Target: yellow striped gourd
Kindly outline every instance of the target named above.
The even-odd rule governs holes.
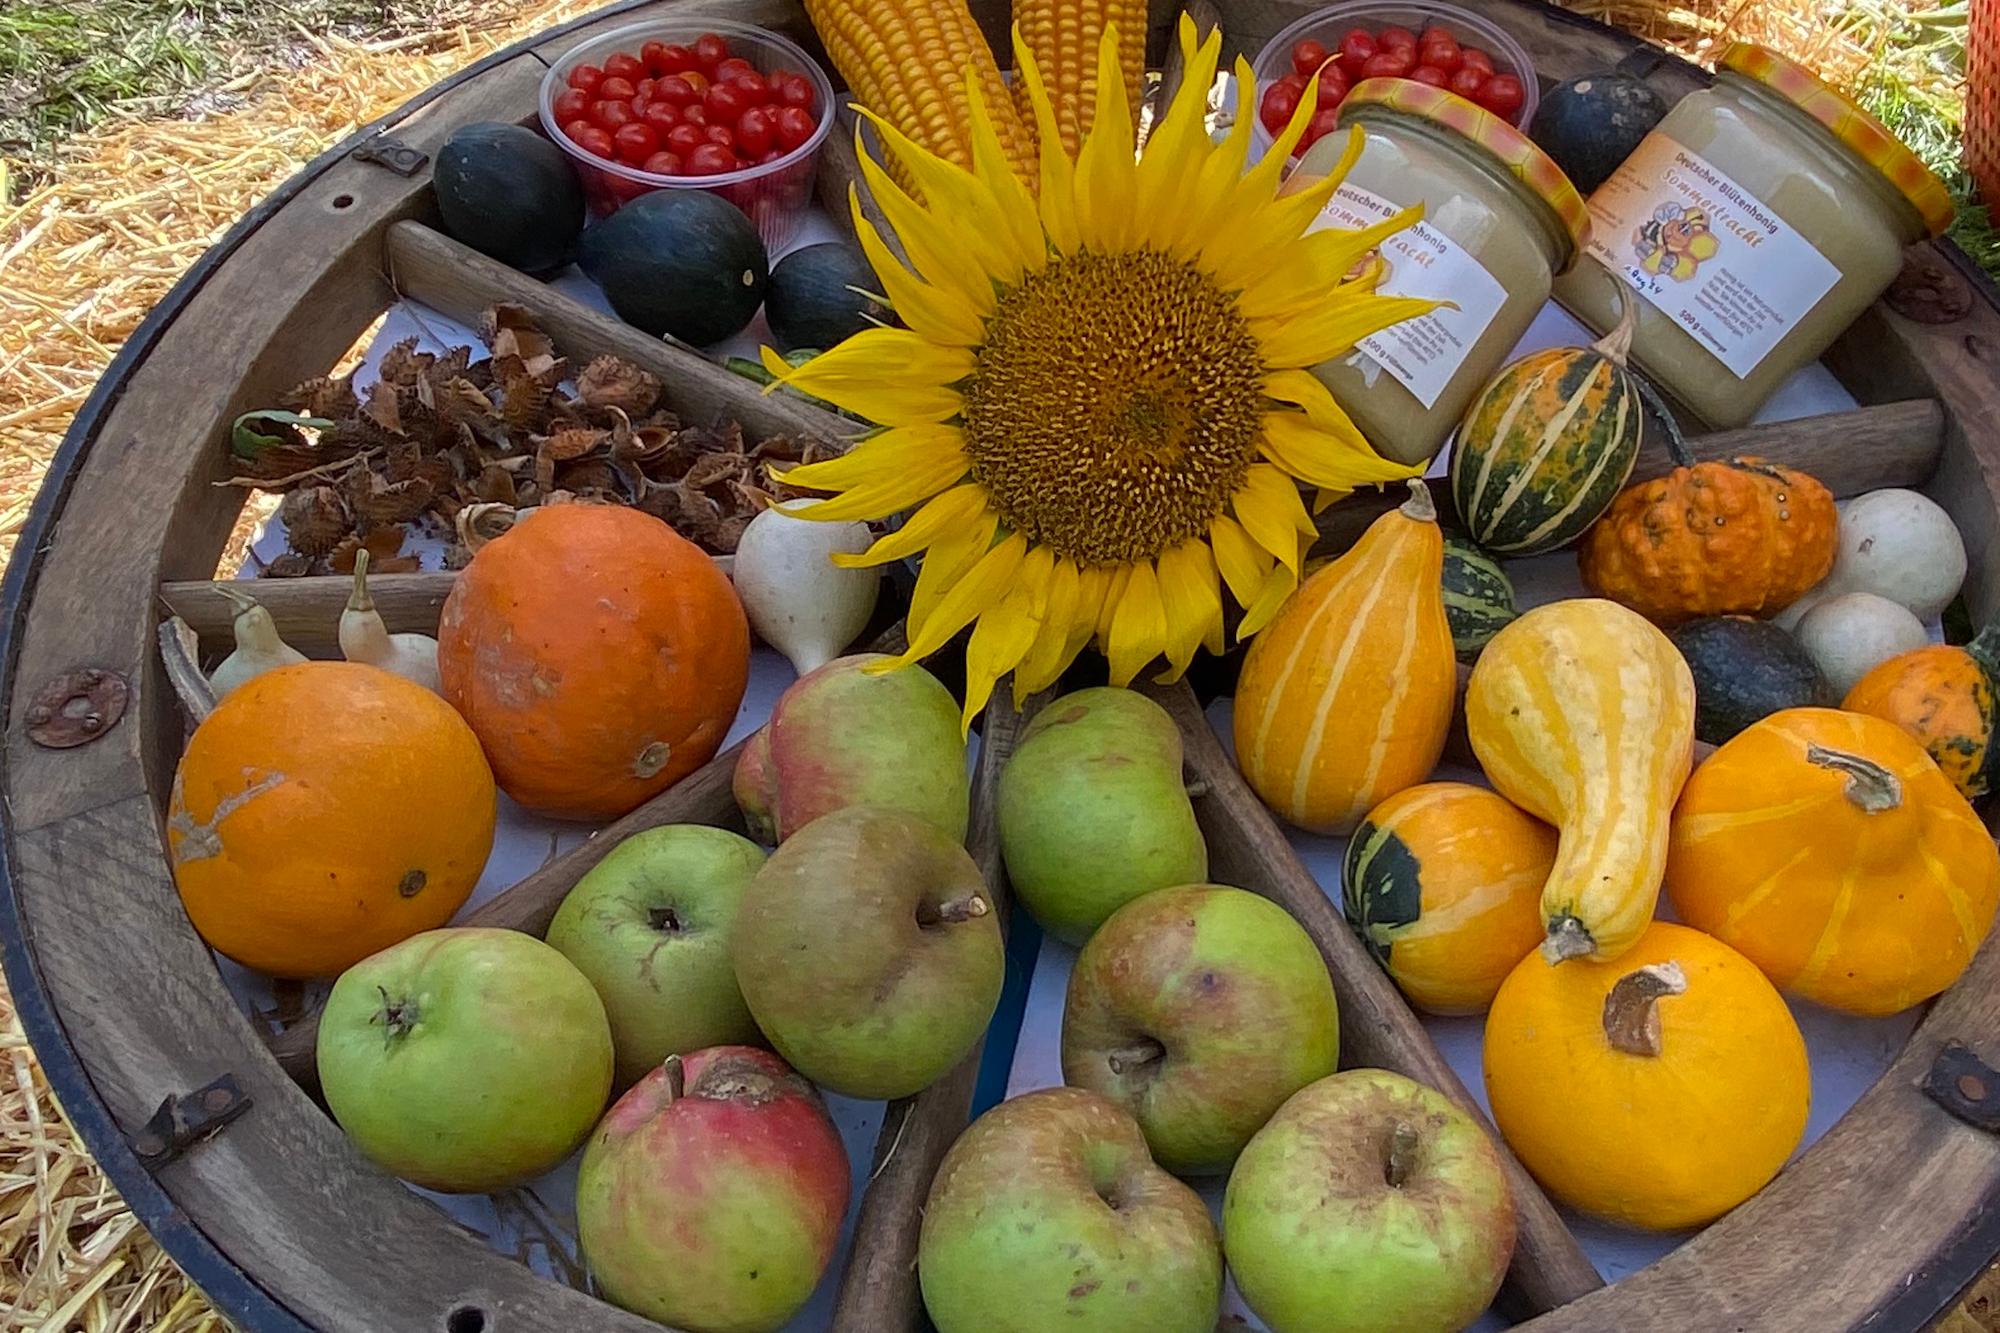
[[[1642,395],[1636,378],[1625,366],[1637,303],[1627,296],[1620,325],[1589,348],[1565,347],[1537,351],[1504,367],[1475,398],[1461,424],[1452,451],[1449,473],[1454,504],[1473,539],[1490,551],[1519,556],[1550,551],[1575,540],[1606,511],[1626,483],[1635,464],[1643,431]]]
[[[1456,661],[1441,588],[1443,544],[1432,499],[1421,480],[1412,480],[1409,500],[1375,521],[1352,549],[1309,576],[1253,641],[1240,674],[1234,712],[1234,741],[1239,768],[1266,804],[1291,823],[1317,833],[1350,834],[1369,809],[1393,793],[1424,780],[1438,762],[1453,710]]]
[[[1606,962],[1628,951],[1652,918],[1664,872],[1672,808],[1691,767],[1695,700],[1690,669],[1665,634],[1636,613],[1607,600],[1577,599],[1534,608],[1495,635],[1474,666],[1466,698],[1466,726],[1473,750],[1493,786],[1517,806],[1558,827],[1558,854],[1541,895],[1545,955],[1552,961],[1585,956]]]

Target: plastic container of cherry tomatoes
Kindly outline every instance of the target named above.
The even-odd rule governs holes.
[[[1264,92],[1293,70],[1292,55],[1297,43],[1313,38],[1336,57],[1342,37],[1357,27],[1374,35],[1389,27],[1403,27],[1421,38],[1427,28],[1442,27],[1463,47],[1478,47],[1488,55],[1495,74],[1517,78],[1523,95],[1520,107],[1505,118],[1525,130],[1538,105],[1538,88],[1533,62],[1525,50],[1503,29],[1472,10],[1437,0],[1346,0],[1302,17],[1276,34],[1258,54],[1252,66],[1257,85],[1253,106],[1252,155],[1261,156],[1276,136],[1264,125],[1261,114]]]
[[[743,211],[756,226],[767,248],[775,251],[791,237],[814,198],[818,154],[835,118],[834,90],[825,72],[801,47],[780,34],[745,24],[712,18],[704,20],[661,19],[629,25],[578,46],[555,62],[544,77],[540,93],[540,119],[546,134],[574,160],[592,213],[603,217],[630,200],[660,189],[698,190],[720,195]],[[648,42],[692,46],[701,35],[714,33],[727,41],[730,56],[747,60],[758,73],[793,72],[804,76],[813,87],[815,126],[811,137],[771,162],[708,175],[661,175],[592,152],[572,140],[557,122],[555,101],[569,86],[570,72],[583,65],[601,67],[618,52],[637,57]]]

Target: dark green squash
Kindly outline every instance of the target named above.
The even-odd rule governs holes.
[[[1445,538],[1442,580],[1445,609],[1457,658],[1465,663],[1474,660],[1494,634],[1517,617],[1513,586],[1498,561],[1471,542],[1455,537]]]
[[[547,274],[573,261],[586,212],[581,185],[567,154],[544,137],[520,125],[480,121],[457,129],[439,150],[432,178],[444,232],[462,243],[501,262],[532,274]]]
[[[773,269],[765,299],[765,314],[777,347],[786,353],[801,348],[829,349],[857,332],[890,322],[894,315],[887,304],[872,294],[880,287],[864,253],[855,245],[843,242],[829,242],[800,248],[782,257]]]
[[[1624,162],[1669,110],[1666,101],[1644,80],[1618,72],[1591,73],[1557,85],[1542,97],[1528,131],[1584,195],[1594,191]]]
[[[1718,616],[1687,621],[1669,633],[1690,668],[1696,690],[1696,738],[1718,746],[1760,719],[1788,708],[1835,705],[1831,689],[1812,660],[1790,634],[1768,621],[1738,616]]]
[[[729,338],[749,324],[763,300],[769,278],[767,252],[755,228],[739,209],[716,195],[694,190],[664,189],[634,199],[584,233],[580,263],[588,275],[600,285],[616,313],[627,322],[655,336],[670,336],[699,347]]]

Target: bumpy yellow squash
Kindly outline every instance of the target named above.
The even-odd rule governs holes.
[[[1558,827],[1560,848],[1540,900],[1547,936],[1541,948],[1551,961],[1584,956],[1607,962],[1629,950],[1652,918],[1665,867],[1670,816],[1691,764],[1695,699],[1690,670],[1667,636],[1636,613],[1609,601],[1579,598],[1531,610],[1495,635],[1474,667],[1466,700],[1467,729],[1473,749],[1492,784],[1513,803]]]
[[[1443,544],[1430,494],[1420,480],[1412,480],[1410,500],[1374,522],[1351,550],[1310,576],[1252,642],[1240,675],[1234,713],[1236,758],[1247,780],[1269,806],[1287,820],[1314,833],[1351,834],[1368,810],[1387,796],[1424,780],[1439,761],[1454,703],[1455,655],[1441,587]]]

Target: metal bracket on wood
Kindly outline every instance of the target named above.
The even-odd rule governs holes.
[[[1977,1128],[1993,1133],[2000,1133],[2000,1072],[1993,1069],[1962,1043],[1948,1042],[1938,1053],[1922,1085],[1924,1093],[1954,1116]]]
[[[81,746],[107,733],[121,719],[130,697],[129,681],[120,673],[98,668],[88,668],[67,672],[48,682],[29,705],[24,719],[29,739],[43,748],[64,749]]]
[[[134,1152],[149,1169],[158,1169],[180,1156],[188,1148],[215,1133],[250,1109],[251,1100],[241,1089],[234,1074],[226,1074],[190,1094],[168,1095],[147,1123],[129,1141]]]
[[[428,160],[428,155],[405,144],[392,136],[377,134],[349,152],[349,157],[356,161],[381,165],[405,177],[412,177],[420,171]]]

